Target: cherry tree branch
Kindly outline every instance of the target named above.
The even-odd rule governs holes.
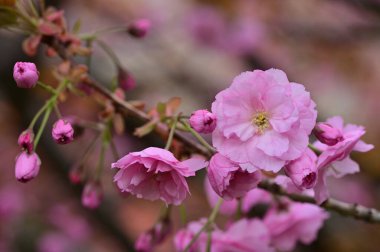
[[[350,204],[330,198],[322,204],[320,206],[328,210],[336,212],[344,216],[350,217],[371,223],[380,223],[380,213],[378,210],[371,208],[367,208],[358,204]],[[151,120],[148,114],[134,107],[133,105],[126,101],[121,99],[114,94],[94,79],[90,79],[89,84],[99,93],[108,99],[112,101],[115,106],[121,111],[125,112],[129,116],[139,120],[143,123],[146,123]],[[287,197],[297,202],[316,204],[314,198],[306,195],[289,193],[279,185],[268,181],[263,181],[259,183],[258,187],[274,194]],[[185,147],[189,150],[203,155],[210,158],[215,152],[206,148],[202,145],[195,141],[186,137],[181,133],[175,130],[174,134],[174,138],[184,144]],[[60,57],[64,60],[69,60],[65,50],[59,43],[50,41],[46,44],[56,49]],[[162,123],[158,123],[156,126],[155,131],[159,133],[164,133],[168,134],[170,130],[168,126]]]
[[[380,223],[380,213],[378,210],[371,208],[367,208],[357,204],[350,204],[330,198],[322,204],[320,206],[328,210],[336,212],[342,215],[372,223]],[[120,99],[115,95],[95,81],[92,81],[91,84],[94,89],[112,101],[116,106],[125,111],[128,115],[136,118],[143,122],[149,122],[149,116],[144,112],[134,107],[129,103]],[[293,194],[286,192],[280,185],[267,181],[262,181],[258,187],[274,194],[287,197],[294,201],[306,203],[316,204],[315,199],[310,196],[299,194]],[[204,147],[193,140],[189,139],[179,132],[175,132],[174,137],[185,145],[189,149],[210,158],[214,153]],[[162,132],[163,130],[168,132],[169,128],[165,124],[159,123],[156,130]]]

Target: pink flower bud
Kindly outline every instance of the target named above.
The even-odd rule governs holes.
[[[53,126],[52,132],[52,136],[56,143],[57,142],[59,144],[66,144],[72,142],[74,138],[74,130],[71,124],[68,122],[62,119],[59,119]]]
[[[82,174],[80,170],[75,168],[73,169],[69,172],[69,179],[72,184],[80,184],[82,181]]]
[[[305,152],[301,156],[301,157],[295,160],[289,162],[285,167],[285,172],[288,177],[292,180],[296,187],[302,190],[305,189],[309,189],[314,187],[316,183],[317,179],[317,167],[316,163],[317,161],[317,157],[315,153],[311,150],[308,147]]]
[[[40,168],[41,162],[38,156],[35,152],[29,154],[26,152],[22,152],[22,153],[18,155],[16,159],[15,170],[15,176],[18,181],[26,183],[27,182],[37,176],[39,172]]]
[[[20,135],[18,139],[18,145],[23,149],[21,150],[26,150],[29,154],[32,152],[34,147],[33,144],[34,135],[32,131],[28,129],[28,130],[23,131]]]
[[[190,124],[193,129],[200,133],[212,133],[216,127],[216,116],[212,113],[206,110],[197,110],[192,113],[190,119]]]
[[[125,91],[128,91],[136,87],[136,83],[134,79],[125,69],[119,68],[118,71],[118,77],[117,75],[118,81],[118,86]]]
[[[37,83],[39,76],[39,72],[38,72],[35,64],[30,62],[17,62],[14,66],[13,72],[13,76],[16,83],[19,88],[33,88]]]
[[[102,201],[103,197],[103,193],[102,188],[100,183],[98,182],[91,181],[86,184],[83,190],[82,195],[82,205],[88,208],[93,209],[98,208]]]
[[[319,141],[327,145],[332,146],[343,140],[343,136],[342,132],[338,129],[327,123],[317,123],[317,124],[314,129],[314,134]]]
[[[146,19],[138,19],[131,23],[128,27],[128,33],[134,37],[139,38],[140,38],[144,37],[151,27],[151,23],[150,20]]]

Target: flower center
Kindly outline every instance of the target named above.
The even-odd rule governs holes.
[[[269,126],[269,120],[266,112],[258,112],[254,117],[252,121],[253,124],[257,126],[258,130],[257,130],[259,134],[262,134],[266,128],[267,129]]]

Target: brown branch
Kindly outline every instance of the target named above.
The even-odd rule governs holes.
[[[380,212],[375,209],[369,208],[356,204],[350,204],[333,199],[329,199],[320,206],[327,210],[334,211],[342,215],[351,217],[372,223],[380,223]],[[92,81],[91,84],[97,91],[109,99],[113,101],[113,103],[126,112],[129,116],[133,116],[143,122],[147,122],[149,120],[149,116],[142,111],[137,109],[127,102],[120,99],[95,81]],[[306,195],[296,194],[291,194],[287,192],[280,186],[274,183],[267,181],[262,181],[259,185],[260,188],[277,195],[288,197],[294,201],[308,203],[316,204],[314,198]],[[201,145],[189,139],[177,131],[174,136],[176,139],[180,141],[188,148],[207,157],[211,157],[212,153]],[[156,127],[161,128],[157,131],[169,130],[167,126],[163,124],[160,124]]]
[[[369,208],[356,204],[350,204],[333,199],[329,199],[320,206],[327,210],[334,211],[342,215],[352,217],[364,221],[372,223],[380,223],[380,212],[375,209]],[[131,116],[139,120],[144,123],[148,122],[150,119],[149,115],[135,107],[126,101],[119,98],[110,91],[93,79],[90,79],[89,83],[96,91],[112,101],[117,106],[119,110],[124,111],[129,116]],[[314,198],[306,195],[288,193],[280,186],[274,183],[267,181],[262,181],[258,187],[274,194],[288,197],[294,201],[308,203],[316,204]],[[185,147],[192,151],[203,155],[210,158],[214,153],[205,148],[204,146],[186,137],[182,134],[175,131],[174,138],[183,143]],[[67,53],[61,49],[59,44],[51,43],[49,45],[55,48],[62,59],[68,59]],[[156,132],[164,132],[168,133],[169,129],[166,124],[160,123],[156,126]]]

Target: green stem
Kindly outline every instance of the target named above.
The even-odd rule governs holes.
[[[317,148],[313,145],[312,144],[308,144],[308,147],[314,152],[318,155],[322,153],[322,151]]]
[[[212,231],[210,228],[207,233],[208,239],[207,237],[207,241],[206,252],[211,252],[212,238]]]
[[[122,65],[120,61],[114,52],[111,47],[110,47],[105,43],[101,40],[96,40],[96,41],[98,44],[103,50],[111,59],[113,62],[117,67],[121,67]]]
[[[106,144],[104,143],[102,143],[100,152],[99,157],[98,165],[97,166],[95,176],[95,181],[99,181],[99,180],[101,176],[102,170],[103,172],[104,161],[104,157],[106,146]]]
[[[48,85],[47,85],[40,81],[38,81],[37,84],[41,87],[48,91],[49,92],[53,94],[56,94],[57,92],[55,89]]]
[[[215,151],[215,149],[199,134],[191,127],[188,123],[181,120],[182,121],[180,121],[189,132],[205,147],[212,153],[216,152]]]
[[[179,206],[180,216],[181,224],[184,225],[187,223],[187,214],[186,209],[184,204],[182,204]]]
[[[79,36],[82,40],[94,40],[99,36],[106,35],[104,34],[115,32],[123,31],[127,31],[127,30],[126,26],[116,26],[118,27],[114,27],[104,28],[89,34],[83,34]]]
[[[51,100],[50,98],[49,100],[45,102],[44,106],[40,108],[40,109],[36,114],[32,120],[28,128],[29,129],[33,130],[33,128],[38,119],[46,109],[50,106]]]
[[[49,106],[46,111],[41,123],[40,127],[35,138],[34,143],[34,149],[36,149],[39,141],[41,137],[43,131],[50,116],[52,110],[52,106],[50,106]],[[50,103],[48,104],[50,105]]]
[[[209,228],[210,228],[210,225],[214,223],[215,220],[221,206],[223,202],[223,200],[224,199],[220,198],[214,208],[209,217],[207,221],[201,229],[194,235],[192,239],[185,248],[184,251],[184,252],[188,252],[191,247],[197,240],[202,233],[203,232]]]
[[[173,139],[175,131],[178,121],[178,116],[175,116],[174,119],[173,123],[170,130],[169,135],[165,148],[166,150],[170,150],[169,149],[171,146]]]
[[[110,144],[111,149],[114,159],[117,160],[120,158],[120,157],[117,150],[116,146],[113,139],[112,141],[111,139]]]

